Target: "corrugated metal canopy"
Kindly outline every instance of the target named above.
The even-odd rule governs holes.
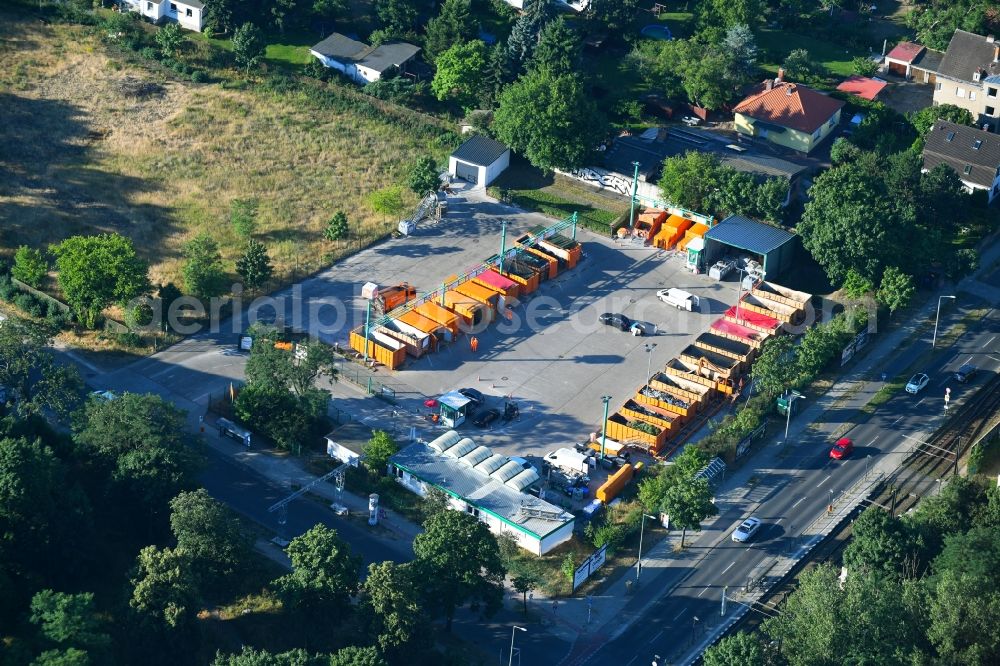
[[[793,234],[780,228],[739,215],[731,215],[711,229],[705,234],[705,238],[761,255],[767,254],[794,238]]]

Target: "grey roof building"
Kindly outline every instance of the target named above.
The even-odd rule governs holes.
[[[782,228],[739,215],[731,215],[710,229],[704,236],[706,245],[706,261],[710,263],[726,255],[750,255],[761,263],[769,280],[779,279],[793,264],[797,247],[797,236]]]
[[[329,36],[311,48],[311,50],[327,57],[345,61],[358,59],[371,50],[371,47],[359,41],[354,40],[340,33],[334,33]]]
[[[999,44],[994,41],[992,37],[986,37],[961,30],[956,30],[943,57],[937,70],[938,75],[961,81],[976,83],[989,76],[1000,75],[1000,63],[998,59]]]
[[[373,47],[339,33],[334,33],[310,48],[310,53],[326,66],[340,71],[358,83],[364,84],[379,80],[383,73],[394,67],[403,70],[406,64],[419,53],[420,48],[411,44],[400,42],[388,43]]]
[[[474,135],[463,143],[460,147],[453,152],[452,156],[459,160],[480,166],[488,166],[501,157],[508,149],[505,145],[489,137],[482,135]]]
[[[923,152],[923,162],[924,170],[929,170],[940,164],[944,164],[954,170],[968,190],[987,190],[990,203],[1000,191],[1000,135],[975,128],[957,124],[942,120],[937,120],[927,135]]]
[[[574,516],[560,508],[524,491],[539,480],[538,472],[520,462],[499,454],[454,431],[449,431],[429,443],[417,442],[401,450],[390,459],[390,468],[399,484],[422,496],[433,486],[451,497],[451,508],[468,512],[487,524],[494,533],[510,533],[522,547],[540,556],[572,536]]]
[[[467,140],[452,153],[449,158],[449,172],[452,176],[466,180],[474,185],[484,187],[490,184],[509,166],[510,158],[510,151],[507,146],[489,137],[482,135],[474,135]]]

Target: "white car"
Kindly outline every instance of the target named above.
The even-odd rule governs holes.
[[[911,378],[905,387],[906,392],[912,394],[916,394],[926,387],[929,382],[929,376],[922,373],[918,373]]]
[[[762,525],[762,521],[755,517],[749,517],[741,523],[731,535],[731,539],[735,542],[744,543],[750,540],[755,535]]]

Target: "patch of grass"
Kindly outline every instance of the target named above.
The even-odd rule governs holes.
[[[663,12],[658,15],[658,21],[666,24],[670,29],[673,36],[679,38],[686,38],[691,36],[695,30],[694,21],[695,17],[693,12]]]
[[[373,190],[402,182],[408,165],[425,152],[442,159],[449,149],[449,132],[439,121],[396,105],[379,102],[346,85],[292,79],[284,84],[192,85],[132,55],[108,51],[85,27],[43,23],[0,9],[0,42],[14,45],[0,62],[0,80],[18,82],[27,62],[30,90],[5,90],[5,122],[0,131],[0,152],[7,156],[5,167],[13,173],[33,174],[30,180],[18,179],[0,195],[5,249],[20,246],[45,247],[70,235],[115,231],[131,237],[142,256],[150,262],[152,282],[180,281],[183,243],[199,232],[208,232],[220,245],[225,265],[232,269],[244,246],[227,221],[232,199],[255,197],[259,202],[258,239],[267,246],[276,269],[274,286],[318,269],[387,235],[395,224],[371,210],[366,196]],[[186,57],[192,62],[216,60],[226,41],[193,37]],[[333,244],[323,240],[322,231],[329,218],[340,209],[348,214],[350,239]],[[163,92],[138,98],[123,96],[117,83],[125,76],[160,83]],[[279,47],[275,56],[295,60],[294,47]],[[408,207],[417,203],[406,193]],[[224,78],[229,70],[214,70]]]
[[[813,60],[822,64],[831,75],[838,77],[845,77],[854,73],[851,63],[853,57],[867,55],[863,49],[851,48],[820,39],[791,31],[765,28],[757,32],[757,43],[761,51],[760,67],[769,72],[775,73],[790,52],[797,49],[806,49]]]
[[[283,604],[270,590],[264,590],[258,593],[248,594],[224,606],[219,609],[219,619],[224,620],[234,619],[249,614],[270,614],[274,615],[279,614],[283,611]]]
[[[906,381],[902,379],[896,378],[879,389],[866,405],[863,406],[860,411],[870,416],[881,406],[887,402],[904,388]]]

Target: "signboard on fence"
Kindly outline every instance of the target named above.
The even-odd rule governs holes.
[[[606,556],[607,546],[606,544],[599,549],[585,560],[576,570],[574,574],[573,585],[573,592],[606,562]]]
[[[845,347],[842,353],[841,367],[851,360],[857,351],[859,351],[866,346],[869,340],[868,330],[864,329]]]

